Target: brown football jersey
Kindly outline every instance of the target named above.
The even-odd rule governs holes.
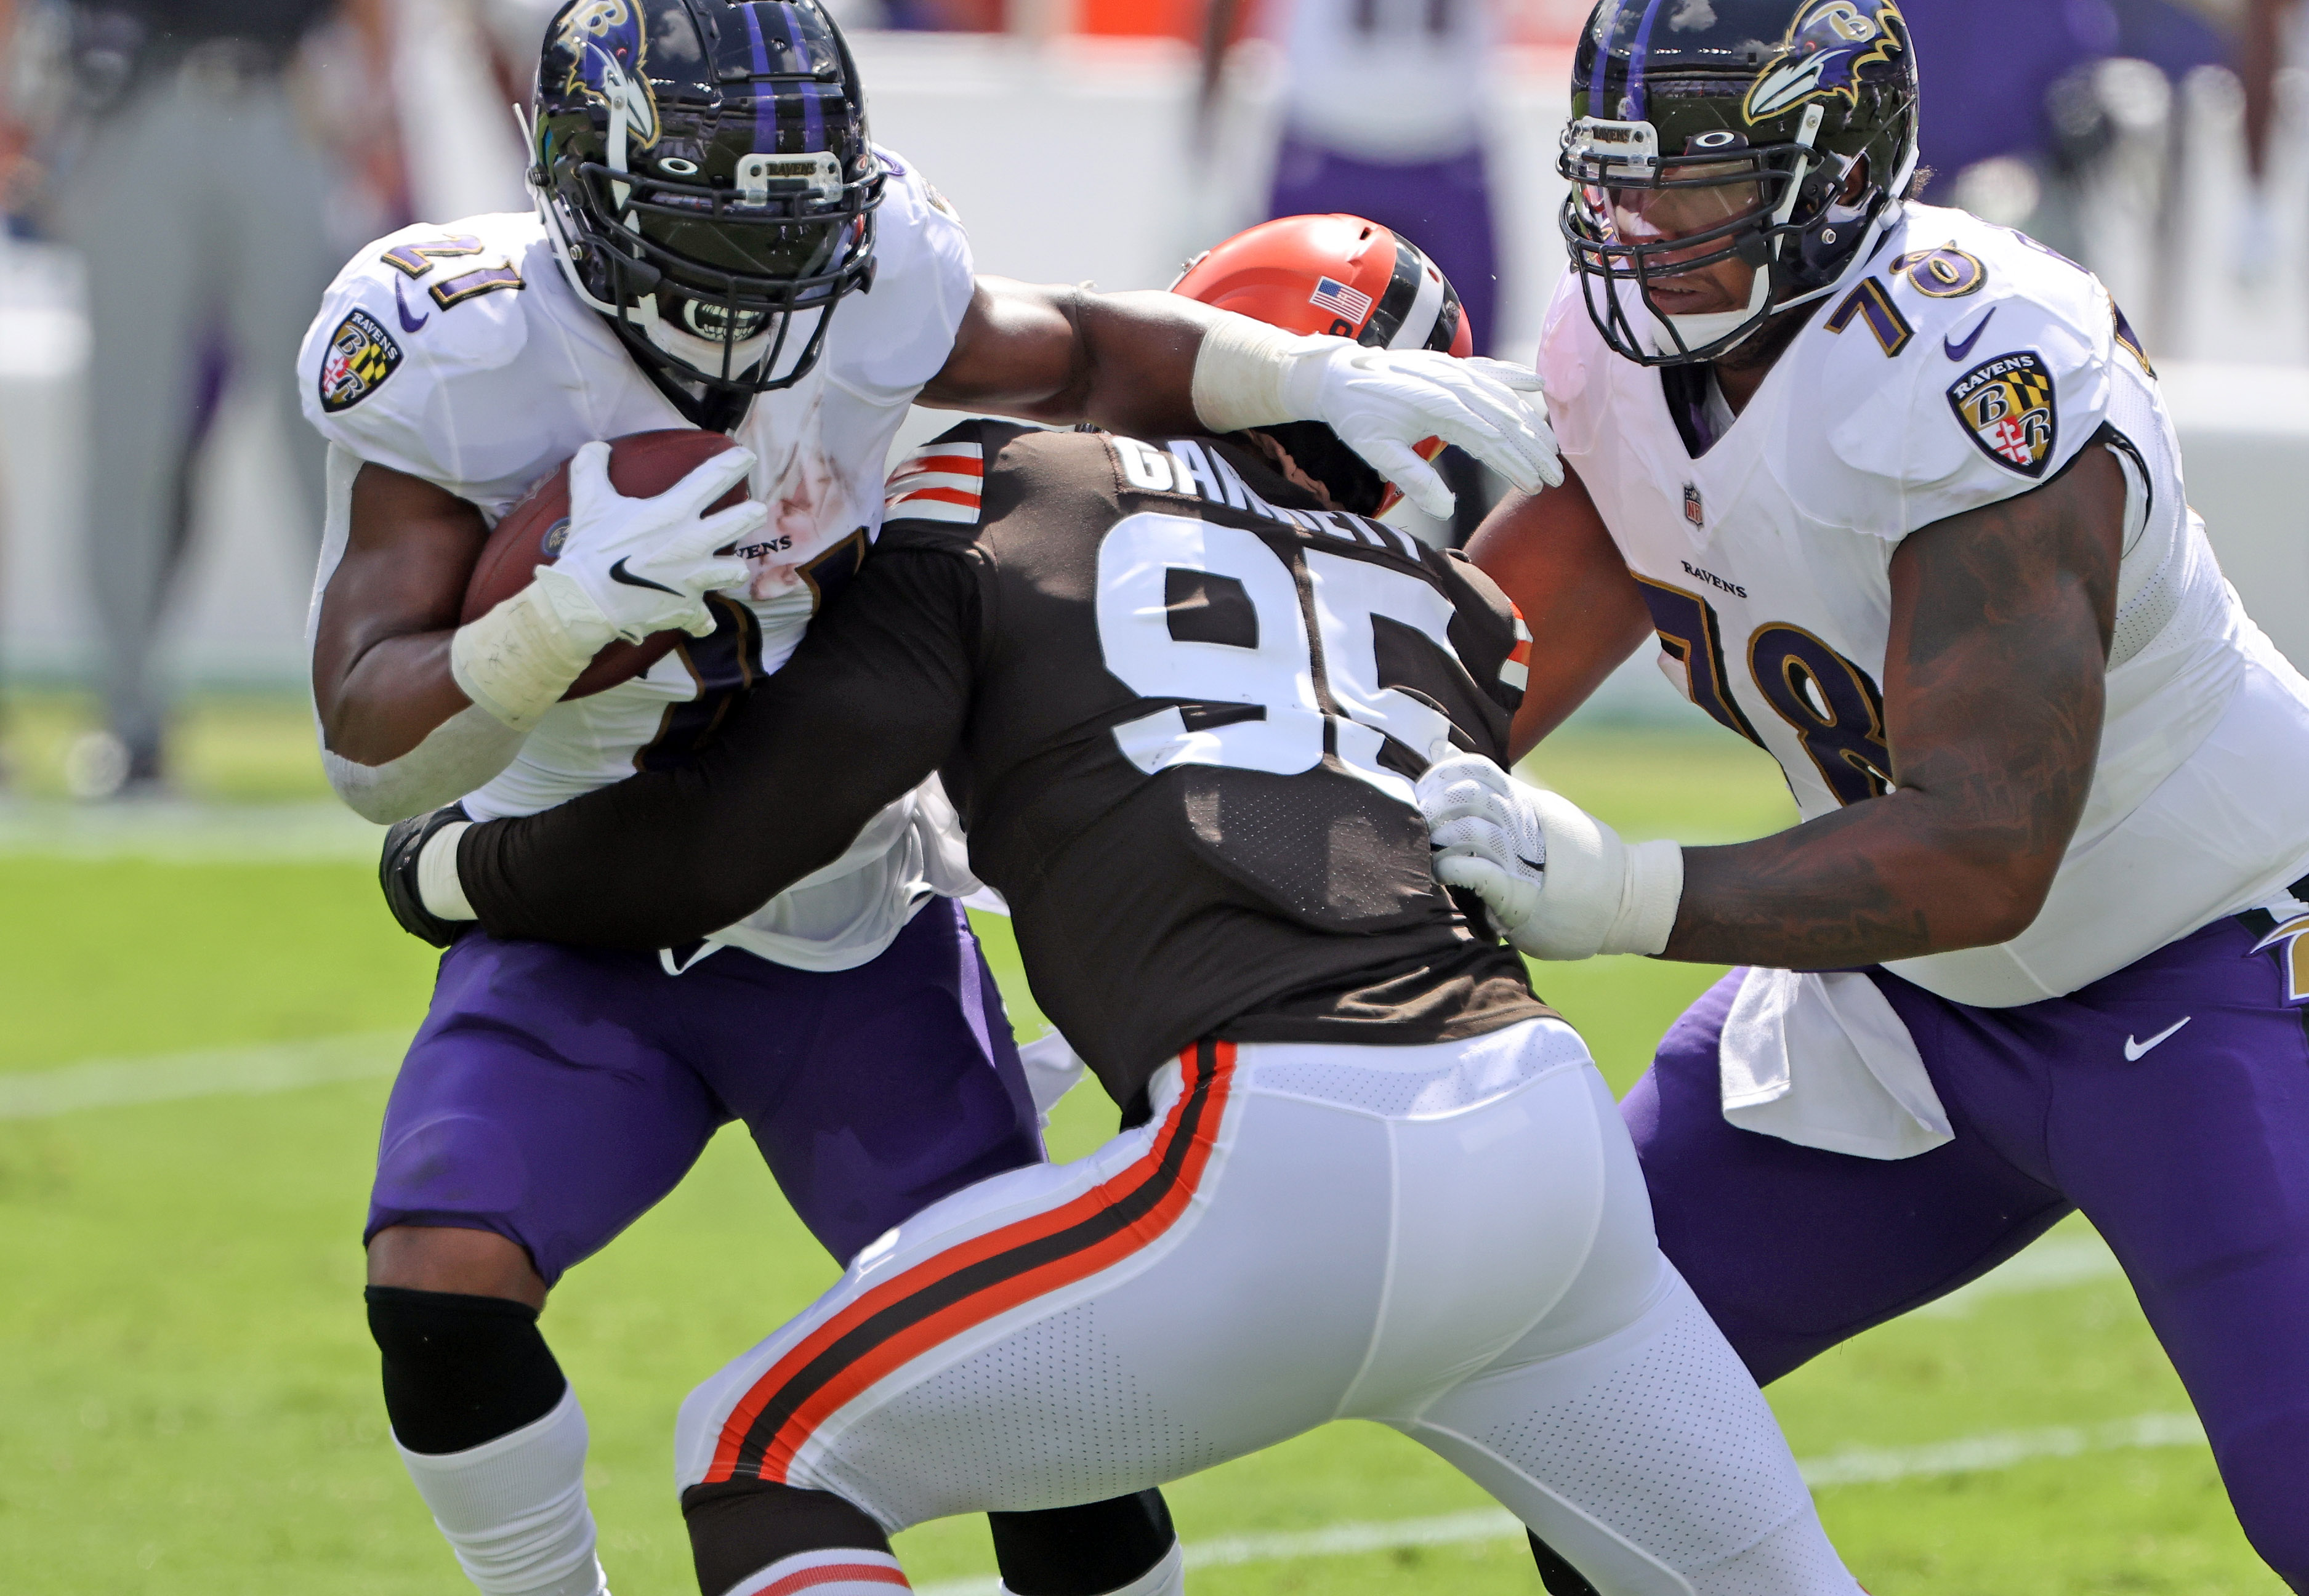
[[[975,420],[949,431],[894,477],[888,517],[864,568],[817,620],[791,662],[756,691],[689,771],[640,776],[541,815],[473,828],[459,850],[468,895],[491,933],[642,947],[672,945],[728,923],[838,854],[868,816],[938,770],[968,830],[973,870],[1007,899],[1034,996],[1121,1102],[1165,1059],[1199,1037],[1407,1045],[1470,1035],[1544,1014],[1514,953],[1472,929],[1435,880],[1412,784],[1444,742],[1502,759],[1526,651],[1520,623],[1499,589],[1470,565],[1374,521],[1324,510],[1252,451],[1202,439],[1153,443]]]

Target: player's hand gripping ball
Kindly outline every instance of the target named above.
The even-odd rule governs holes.
[[[738,551],[766,526],[767,508],[747,499],[745,479],[756,457],[722,434],[686,428],[647,432],[585,445],[566,463],[532,487],[501,519],[481,553],[463,600],[461,622],[471,623],[548,572],[575,585],[620,640],[608,643],[562,696],[572,699],[596,694],[641,674],[672,648],[684,632],[703,637],[714,627],[704,594],[743,582],[748,572]]]

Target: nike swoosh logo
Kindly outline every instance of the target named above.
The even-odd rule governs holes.
[[[1986,326],[1995,313],[1995,307],[1992,306],[1976,325],[1970,335],[1960,343],[1953,343],[1943,338],[1944,352],[1951,361],[1959,363],[1966,359],[1978,341]]]
[[[397,276],[394,284],[397,314],[401,327],[404,332],[413,333],[422,329],[430,321],[430,315],[412,318],[404,298],[401,281]]]
[[[2145,1042],[2136,1042],[2129,1032],[2123,1049],[2127,1061],[2137,1061],[2187,1024],[2193,1016],[2184,1016],[2182,1020],[2153,1036]]]
[[[610,568],[609,574],[611,580],[622,584],[657,591],[679,596],[679,590],[630,573],[624,556]]]

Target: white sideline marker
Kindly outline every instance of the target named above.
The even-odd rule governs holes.
[[[1906,1449],[1849,1448],[1798,1463],[1809,1486],[1820,1488],[2000,1470],[2038,1459],[2119,1450],[2206,1445],[2204,1432],[2192,1413],[2152,1413],[2097,1426],[1992,1433]],[[1521,1538],[1525,1527],[1503,1509],[1492,1509],[1440,1516],[1379,1523],[1347,1522],[1310,1531],[1225,1538],[1185,1545],[1182,1558],[1188,1569],[1319,1557],[1349,1556],[1414,1547],[1462,1544]],[[999,1578],[982,1576],[920,1585],[915,1596],[998,1596]]]

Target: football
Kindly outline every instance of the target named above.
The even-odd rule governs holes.
[[[555,562],[567,532],[570,512],[569,463],[566,462],[535,484],[505,513],[485,545],[469,582],[460,616],[461,624],[474,620],[527,586],[538,567]],[[668,490],[699,464],[736,444],[729,436],[702,429],[675,428],[633,434],[611,441],[609,477],[617,492],[627,496],[652,496]],[[563,696],[566,701],[597,694],[643,673],[683,638],[683,633],[667,629],[636,643],[615,640],[602,649]],[[717,511],[742,503],[748,493],[742,481],[709,508]]]

